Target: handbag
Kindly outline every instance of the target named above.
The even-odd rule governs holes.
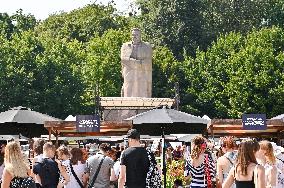
[[[207,153],[205,156],[205,174],[207,182],[207,188],[213,188],[212,180],[210,175],[209,164],[209,158]]]
[[[84,188],[84,186],[80,180],[79,179],[77,175],[74,170],[72,165],[70,161],[70,168],[73,175],[77,182],[80,186],[82,188]]]
[[[103,162],[105,158],[105,156],[103,156],[103,157],[98,167],[98,168],[95,173],[92,179],[92,181],[88,186],[88,188],[92,188],[94,184],[100,170]]]

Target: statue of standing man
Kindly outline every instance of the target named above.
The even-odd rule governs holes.
[[[121,93],[122,97],[146,97],[150,98],[152,95],[152,46],[148,43],[142,42],[141,37],[141,31],[135,27],[132,31],[132,42],[127,42],[122,45],[121,52],[121,56],[122,74],[124,81]]]

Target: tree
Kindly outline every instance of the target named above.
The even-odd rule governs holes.
[[[147,40],[156,45],[165,46],[169,47],[177,59],[183,59],[184,51],[188,54],[193,55],[195,50],[202,43],[200,43],[203,37],[202,34],[202,22],[201,7],[202,9],[201,1],[197,0],[180,0],[176,1],[166,0],[140,0],[137,1],[139,8],[140,6],[142,16],[141,17],[142,22],[141,27],[144,31],[147,36]]]
[[[19,9],[16,13],[10,16],[6,13],[0,13],[0,34],[6,38],[9,39],[11,39],[12,35],[15,34],[19,34],[24,31],[33,30],[34,27],[36,26],[37,22],[34,16],[30,14],[24,15],[21,9]]]
[[[274,27],[269,29],[263,29],[259,31],[253,31],[246,36],[238,33],[233,33],[220,37],[207,52],[197,52],[197,58],[185,60],[188,67],[186,74],[186,78],[188,85],[187,93],[191,94],[192,97],[183,108],[193,111],[200,115],[206,114],[211,117],[228,118],[239,118],[242,113],[265,113],[270,117],[274,116],[283,112],[283,89],[284,85],[283,62],[283,54],[282,50],[284,46],[283,36],[284,32],[281,28]]]
[[[48,37],[57,37],[61,39],[65,39],[69,41],[75,39],[81,42],[87,42],[96,34],[101,36],[109,29],[121,29],[128,25],[128,21],[125,17],[115,14],[115,10],[112,4],[106,6],[93,3],[86,6],[82,8],[76,9],[68,13],[64,12],[57,14],[51,15],[45,20],[36,28],[36,32],[40,35]]]

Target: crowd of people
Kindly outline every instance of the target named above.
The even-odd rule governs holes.
[[[128,147],[122,152],[119,147],[115,148],[106,143],[99,144],[99,152],[86,158],[81,148],[72,148],[62,145],[56,149],[53,144],[42,139],[35,140],[33,147],[34,156],[30,164],[22,151],[19,143],[14,141],[10,142],[2,147],[0,154],[0,162],[1,188],[114,188],[155,188],[162,187],[161,180],[162,172],[155,159],[154,153],[148,150],[140,143],[140,135],[137,130],[133,129],[127,133],[128,141]],[[284,148],[278,147],[274,143],[264,140],[259,142],[254,139],[244,139],[237,145],[235,138],[229,136],[220,138],[219,147],[214,146],[205,138],[201,136],[196,136],[191,143],[191,151],[189,155],[185,155],[186,147],[178,146],[174,149],[171,148],[167,150],[167,161],[176,160],[185,160],[184,175],[186,179],[190,179],[190,188],[221,188],[284,188]],[[176,179],[172,188],[179,188],[186,187],[181,179]]]

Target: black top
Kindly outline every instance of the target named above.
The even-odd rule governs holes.
[[[40,176],[42,185],[42,187],[47,188],[57,188],[57,186],[59,179],[59,170],[57,162],[49,158],[44,158],[43,161],[39,162],[35,164],[33,169],[33,173]]]
[[[254,179],[254,173],[253,171],[252,180],[248,181],[240,181],[235,178],[235,169],[234,171],[234,176],[235,180],[236,188],[255,188]]]
[[[126,184],[125,184],[127,188],[145,188],[146,186],[146,181],[147,173],[149,169],[149,161],[146,149],[141,147],[130,147],[123,152],[121,158],[121,165],[125,165],[126,167]]]

